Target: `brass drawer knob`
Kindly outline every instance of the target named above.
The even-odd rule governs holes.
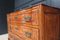
[[[25,32],[25,36],[29,38],[31,38],[32,33],[30,32]]]
[[[30,22],[31,20],[31,16],[25,16],[24,19],[26,22]]]

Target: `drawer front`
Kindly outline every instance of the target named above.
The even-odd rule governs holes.
[[[12,33],[9,33],[9,35],[8,39],[11,40],[24,40],[24,39]]]
[[[36,8],[37,9],[33,9],[29,11],[29,10],[24,11],[20,12],[14,16],[14,21],[15,25],[21,26],[22,25],[27,26],[31,26],[32,24],[32,28],[34,26],[36,27],[34,28],[39,28],[35,26],[40,25],[39,24],[38,21],[39,21],[38,14],[38,9]],[[19,15],[19,13],[20,13],[20,14]]]
[[[24,38],[26,40],[38,40],[38,31],[40,30],[33,28],[23,26],[20,27],[19,36]]]

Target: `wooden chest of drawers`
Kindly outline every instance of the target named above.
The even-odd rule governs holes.
[[[9,36],[9,40],[60,40],[60,33],[59,35],[60,31],[60,9],[55,8],[51,7],[41,4],[37,5],[27,9],[21,10],[16,11],[9,14],[7,14],[8,30]]]

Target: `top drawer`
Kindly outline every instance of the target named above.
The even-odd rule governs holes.
[[[20,25],[31,26],[32,25],[33,26],[39,26],[39,17],[38,19],[39,15],[38,17],[39,13],[39,6],[35,6],[37,7],[34,7],[20,11],[14,12],[15,13],[11,15],[11,20],[13,21],[10,21],[15,23],[13,24],[20,26]],[[39,27],[37,27],[37,28],[38,28]]]
[[[17,24],[24,25],[31,25],[35,26],[39,25],[38,20],[39,22],[38,16],[39,18],[38,14],[39,16],[39,8],[37,8],[40,6],[35,7],[28,9],[20,11],[14,18],[15,18]]]

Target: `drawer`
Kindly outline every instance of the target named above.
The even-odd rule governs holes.
[[[26,40],[38,40],[38,33],[39,29],[38,29],[27,27],[22,26],[21,28],[20,26],[20,30],[18,35]]]
[[[32,12],[28,13],[26,11],[24,15],[23,13],[21,14],[17,14],[19,15],[15,16],[15,24],[19,26],[24,25],[26,26],[33,25],[32,28],[34,25],[37,29],[38,27],[35,26],[39,25],[38,22],[38,14],[36,13],[30,13]]]
[[[9,33],[9,35],[8,39],[11,40],[24,40],[24,39],[12,33]]]
[[[12,20],[8,22],[10,22],[10,24],[14,25],[14,24],[19,26],[23,25],[27,26],[30,25],[34,25],[32,27],[36,25],[40,25],[38,23],[39,20],[38,19],[38,8],[34,7],[36,8],[24,10],[23,11],[19,11],[15,12],[12,16],[11,14],[11,19],[8,20]],[[38,27],[37,26],[37,28],[38,28]]]

